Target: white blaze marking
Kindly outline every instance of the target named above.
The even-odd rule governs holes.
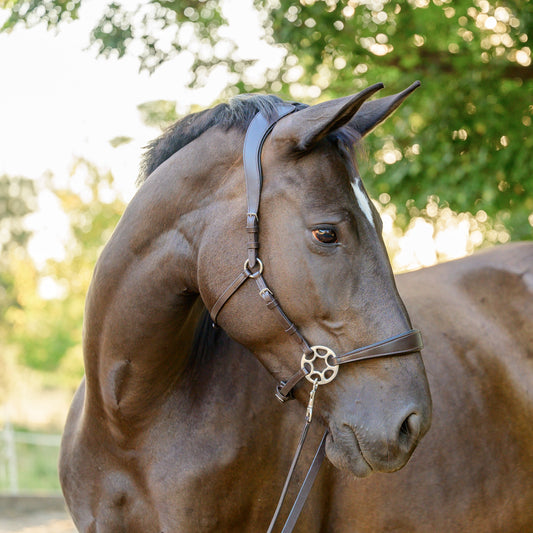
[[[352,186],[357,201],[359,206],[373,227],[374,223],[369,199],[362,187],[361,182],[358,178]]]

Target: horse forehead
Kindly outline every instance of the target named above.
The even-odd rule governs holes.
[[[365,190],[361,179],[350,163],[330,145],[323,146],[318,150],[314,150],[297,158],[286,159],[282,157],[274,158],[275,164],[297,187],[299,194],[305,192],[307,202],[315,204],[317,199],[322,203],[344,204],[346,206],[346,200],[352,201],[349,192],[351,187],[354,197],[356,210],[361,212],[373,228],[375,227],[374,218],[370,200]],[[283,186],[287,185],[281,182],[277,185]]]
[[[276,150],[280,146],[276,143],[264,147],[262,157],[263,169],[271,176],[271,180],[278,186],[294,186],[301,191],[310,194],[316,193],[322,196],[326,191],[330,195],[341,196],[349,194],[351,173],[349,167],[341,154],[330,144],[325,142],[308,152],[302,153],[297,153],[286,147]]]

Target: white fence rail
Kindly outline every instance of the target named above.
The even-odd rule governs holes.
[[[7,491],[12,494],[17,494],[26,487],[20,487],[19,478],[19,459],[17,453],[17,445],[22,444],[31,445],[39,447],[53,447],[59,449],[61,439],[61,435],[56,435],[26,432],[16,431],[8,420],[0,428],[0,486],[7,487]]]

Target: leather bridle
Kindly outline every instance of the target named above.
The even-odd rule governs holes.
[[[310,346],[306,340],[286,315],[272,292],[263,278],[263,264],[258,256],[259,242],[259,220],[258,215],[262,183],[261,153],[264,142],[278,121],[285,116],[298,110],[295,105],[280,102],[271,117],[267,118],[260,112],[255,115],[247,130],[244,143],[243,156],[248,210],[246,228],[248,234],[247,255],[243,270],[218,298],[210,312],[213,323],[217,324],[217,318],[224,305],[248,279],[253,279],[258,287],[259,294],[269,309],[273,311],[284,330],[296,342],[303,353],[299,370],[288,379],[279,383],[277,387],[276,396],[282,403],[292,398],[292,390],[304,377],[313,384],[306,413],[303,431],[276,509],[267,533],[272,532],[280,511],[295,467],[304,443],[311,422],[315,395],[318,385],[328,384],[336,377],[339,365],[347,363],[377,358],[404,355],[420,351],[423,347],[420,331],[412,329],[379,342],[353,350],[338,356],[330,348],[323,346]],[[293,530],[325,455],[326,431],[281,533],[289,533]]]

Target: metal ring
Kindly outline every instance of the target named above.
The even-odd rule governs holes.
[[[318,345],[312,347],[311,346],[312,354],[303,354],[301,361],[301,368],[306,371],[305,378],[313,384],[317,380],[319,385],[330,383],[336,376],[338,372],[338,365],[329,361],[337,356],[330,348]],[[315,362],[317,359],[321,361],[322,370],[315,367]]]
[[[259,269],[257,272],[251,273],[249,277],[253,279],[255,279],[261,275],[263,271],[263,265],[262,261],[258,258],[256,260],[259,265]],[[247,258],[244,264],[244,269],[245,273],[246,271],[251,272],[249,268],[249,261]]]

